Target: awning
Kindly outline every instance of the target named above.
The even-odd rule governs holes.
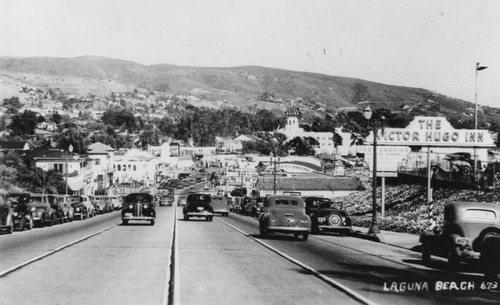
[[[84,188],[87,184],[83,181],[82,180],[72,181],[69,180],[68,183],[68,187],[73,191],[78,191]]]

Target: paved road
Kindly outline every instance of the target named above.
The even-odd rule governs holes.
[[[211,222],[200,220],[183,221],[181,207],[158,207],[156,226],[144,225],[120,226],[120,212],[115,212],[87,220],[0,236],[0,294],[2,304],[302,304],[357,304],[362,303],[391,304],[498,304],[500,300],[499,290],[480,290],[482,276],[467,269],[458,275],[446,272],[444,262],[437,261],[433,269],[422,266],[419,253],[356,238],[332,235],[312,235],[306,243],[290,236],[277,234],[267,239],[259,239],[257,220],[250,217],[232,214],[228,217],[217,217]],[[436,291],[436,283],[444,281],[476,285],[471,289]],[[409,291],[412,283],[428,284],[428,288],[418,292]],[[32,259],[37,260],[16,270],[21,264]],[[170,266],[172,249],[175,255],[174,265]]]

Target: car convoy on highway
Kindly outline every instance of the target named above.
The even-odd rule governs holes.
[[[258,218],[260,237],[266,238],[275,233],[293,234],[296,239],[308,240],[309,234],[319,234],[323,232],[333,232],[345,235],[353,231],[351,217],[343,210],[341,202],[333,202],[327,198],[284,195],[274,195],[263,197],[230,197],[211,191],[195,191],[190,187],[188,195],[179,195],[177,205],[182,207],[184,221],[194,218],[203,218],[207,221],[212,221],[215,215],[227,216],[231,212]],[[155,194],[145,189],[122,196],[81,196],[37,194],[24,192],[0,194],[0,230],[8,233],[69,222],[77,219],[82,220],[113,211],[121,210],[122,225],[128,225],[132,221],[147,222],[151,225],[156,224],[156,206],[172,206],[174,190],[172,188],[160,190]],[[477,266],[489,281],[496,280],[500,270],[500,209],[499,205],[477,202],[453,202],[445,207],[443,225],[421,235],[423,263],[428,265],[432,255],[439,256],[448,259],[449,270],[456,271],[462,262]]]

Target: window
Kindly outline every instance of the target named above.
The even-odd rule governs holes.
[[[121,165],[117,165],[118,171],[121,171]]]
[[[100,165],[100,159],[95,159],[95,165]]]
[[[277,205],[291,205],[295,206],[298,205],[298,201],[294,200],[280,199],[281,200],[276,200],[275,203]]]

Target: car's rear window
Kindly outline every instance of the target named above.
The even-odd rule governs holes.
[[[210,196],[205,194],[189,194],[187,198],[187,202],[201,201],[206,202],[210,202],[211,200]]]
[[[276,205],[281,205],[292,206],[296,206],[298,205],[298,201],[289,199],[277,199],[275,202]]]
[[[497,216],[495,212],[491,210],[475,209],[467,209],[464,215],[464,219],[471,220],[496,220]]]

